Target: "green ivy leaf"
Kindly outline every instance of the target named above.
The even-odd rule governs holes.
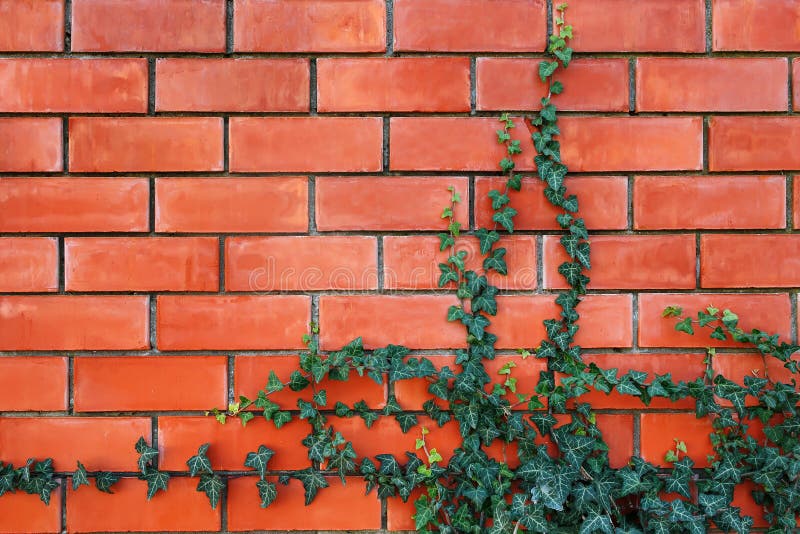
[[[539,75],[542,82],[544,82],[555,72],[558,67],[558,63],[554,61],[542,61],[539,65]]]
[[[261,480],[264,480],[266,473],[268,463],[275,453],[270,449],[263,445],[260,444],[256,452],[249,452],[246,457],[244,465],[252,468],[259,473]]]
[[[90,486],[86,469],[80,461],[77,461],[77,468],[72,477],[72,489],[76,490],[83,485]],[[4,492],[2,491],[3,485],[4,487],[1,477],[0,480],[0,497]]]
[[[327,479],[318,471],[312,468],[309,468],[294,474],[294,477],[301,481],[304,487],[305,505],[308,506],[315,498],[319,490],[329,486]]]
[[[225,485],[222,479],[218,475],[212,474],[202,474],[197,486],[197,491],[200,492],[205,493],[209,500],[212,509],[215,509],[220,500],[222,489],[223,491]]]
[[[194,477],[198,474],[205,473],[213,473],[210,461],[206,455],[210,445],[211,444],[207,443],[202,445],[198,449],[198,453],[190,458],[186,463],[190,471],[190,476]]]
[[[256,482],[256,487],[257,485],[260,501],[260,508],[266,508],[274,501],[277,496],[277,489],[276,484],[262,479]]]
[[[275,372],[271,369],[266,387],[266,391],[269,393],[274,393],[280,391],[284,389],[284,385],[279,379]]]
[[[167,491],[167,487],[170,476],[168,473],[156,470],[149,469],[140,476],[147,482],[147,501],[151,500],[158,490]]]
[[[136,442],[135,447],[136,452],[140,454],[137,465],[140,471],[144,474],[148,465],[150,465],[158,456],[158,450],[152,447],[148,446],[143,437],[140,437],[138,441]]]
[[[98,472],[95,476],[95,484],[98,490],[102,492],[108,493],[112,493],[111,488],[119,479],[120,477],[111,473],[107,472]]]
[[[494,213],[492,219],[495,222],[500,224],[504,229],[510,233],[513,233],[514,230],[513,217],[517,215],[517,211],[513,208],[509,207],[505,207],[505,208],[501,210]]]

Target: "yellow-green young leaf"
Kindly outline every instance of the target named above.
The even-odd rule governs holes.
[[[419,450],[420,449],[424,447],[425,443],[423,439],[417,438],[415,442],[415,449]]]

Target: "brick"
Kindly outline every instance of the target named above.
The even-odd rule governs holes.
[[[408,57],[404,58],[320,58],[317,63],[318,97],[318,111],[323,112],[387,111],[400,112],[470,112],[470,59],[465,57]]]
[[[408,411],[423,409],[423,404],[429,399],[434,401],[434,403],[443,409],[447,409],[448,405],[447,402],[432,395],[427,389],[431,383],[426,378],[413,378],[405,380],[395,381],[393,385],[396,399],[401,408]],[[455,357],[448,355],[419,356],[419,358],[426,358],[432,362],[437,370],[441,370],[445,366],[451,370],[456,372],[461,370],[461,366],[455,364]],[[495,361],[502,358],[498,356]]]
[[[786,179],[782,176],[638,176],[633,181],[633,212],[634,228],[641,230],[674,229],[777,229],[786,227]]]
[[[569,68],[558,73],[557,79],[563,83],[565,88],[563,93],[552,98],[558,109],[580,111],[629,111],[629,66],[627,60],[620,58],[580,58],[570,63]],[[477,109],[498,111],[513,110],[537,110],[541,108],[540,100],[547,95],[547,88],[538,78],[538,68],[541,58],[486,57],[477,59],[476,71],[477,83]]]
[[[576,51],[585,52],[704,52],[706,48],[705,39],[705,8],[703,0],[674,0],[667,2],[660,0],[571,0],[566,15],[566,22],[574,27],[574,39],[569,43]],[[612,27],[616,30],[612,32],[607,30]]]
[[[225,52],[225,0],[130,0],[122,4],[116,0],[81,0],[74,3],[72,10],[72,50],[88,52],[132,51],[189,52]]]
[[[308,228],[308,180],[304,177],[274,177],[270,178],[164,178],[156,180],[155,227],[157,232],[306,232]]]
[[[145,532],[188,531],[219,531],[221,524],[220,509],[213,510],[209,505],[207,497],[196,489],[196,479],[174,477],[169,480],[167,492],[161,491],[149,501],[146,497],[147,489],[145,481],[129,478],[122,478],[112,488],[113,494],[103,493],[93,487],[81,487],[78,491],[71,489],[71,481],[67,493],[67,514],[70,532],[131,531]],[[189,513],[176,513],[179,509]]]
[[[258,492],[254,490],[255,478],[242,478],[231,480],[229,484],[228,515],[228,525],[231,531],[246,531],[267,529],[284,531],[301,529],[338,530],[376,530],[380,528],[381,520],[381,501],[372,493],[366,494],[366,482],[356,477],[350,477],[344,485],[337,477],[328,477],[329,487],[321,490],[311,506],[305,506],[303,485],[297,479],[290,480],[288,486],[277,484],[277,498],[268,508],[260,508]],[[344,513],[343,506],[358,512],[354,513]],[[276,483],[278,477],[268,477],[269,481]]]
[[[0,297],[0,317],[4,322],[4,328],[0,335],[0,350],[141,350],[149,347],[148,321],[148,298],[140,296],[14,296]]]
[[[618,469],[625,467],[629,464],[632,456],[634,456],[634,415],[628,414],[596,414],[596,421],[597,427],[601,431],[603,439],[609,448],[609,463],[611,468]]]
[[[300,348],[302,335],[307,333],[307,324],[310,319],[310,298],[306,296],[223,296],[159,296],[157,302],[157,346],[163,350],[223,350],[227,349],[260,350]]]
[[[696,287],[696,240],[693,234],[677,235],[612,235],[591,237],[591,260],[592,268],[587,274],[591,278],[590,289],[691,289]],[[543,257],[544,286],[548,288],[568,288],[566,283],[557,268],[566,261],[570,261],[560,242],[560,236],[544,236]]]
[[[714,171],[743,171],[800,169],[800,154],[795,148],[800,142],[800,120],[793,117],[764,117],[746,116],[740,117],[731,116],[710,118],[709,143],[709,170]]]
[[[691,336],[674,330],[675,319],[661,317],[663,310],[668,306],[681,306],[687,315],[695,315],[700,310],[712,305],[720,309],[729,309],[741,317],[740,325],[746,332],[754,327],[778,334],[782,337],[790,337],[790,304],[788,294],[731,294],[727,293],[677,294],[661,293],[663,294],[640,294],[639,299],[639,345],[643,347],[681,347],[738,346],[730,341],[726,342],[709,339],[710,330],[702,330]]]
[[[358,236],[272,236],[268,237],[251,237],[229,238],[225,241],[226,271],[226,291],[297,291],[378,289],[377,241],[374,237]]]
[[[74,172],[214,171],[223,170],[223,124],[221,118],[185,117],[144,117],[104,118],[72,117],[69,123],[69,148],[70,170]]]
[[[0,182],[0,210],[4,214],[0,221],[0,232],[46,232],[59,233],[82,232],[139,232],[148,230],[149,188],[147,179],[108,178],[3,178]]]
[[[219,287],[219,243],[217,238],[205,237],[154,237],[126,238],[115,237],[111,238],[69,238],[65,240],[65,282],[67,291],[217,291]]]
[[[452,185],[463,200],[454,209],[455,218],[465,224],[468,220],[468,183],[466,177],[324,177],[316,179],[316,220],[318,231],[345,230],[445,230],[448,222],[441,218],[442,208],[450,204],[452,194],[447,189]]]
[[[88,471],[126,471],[135,466],[138,456],[132,444],[141,436],[150,436],[151,427],[150,418],[116,417],[0,417],[0,447],[3,451],[4,461],[23,466],[28,458],[52,458],[55,471],[70,471],[75,469],[76,461],[80,459]]]
[[[51,494],[50,505],[45,505],[36,494],[30,494],[20,491],[13,493],[6,493],[0,501],[0,514],[3,518],[0,528],[0,533],[7,534],[28,534],[59,533],[63,531],[61,527],[61,490],[57,488]]]
[[[795,287],[800,285],[800,235],[752,235],[731,234],[727,235],[701,235],[700,255],[701,261],[701,286],[711,288],[780,287]]]
[[[54,291],[58,290],[58,245],[56,240],[51,238],[25,237],[11,237],[0,239],[0,291],[7,292],[33,292]]]
[[[174,356],[132,357],[76,357],[74,361],[74,408],[78,412],[115,411],[196,410],[205,410],[212,406],[225,404],[227,399],[227,358],[223,356]]]
[[[305,59],[243,59],[168,58],[156,60],[156,109],[160,111],[196,111],[275,112],[309,111],[310,93],[309,61]]]
[[[243,394],[249,398],[255,398],[259,390],[263,390],[272,370],[282,382],[288,382],[293,371],[299,368],[299,357],[295,355],[240,355],[235,357],[234,391],[236,395]],[[348,381],[339,381],[326,378],[317,385],[317,389],[325,389],[329,399],[343,402],[350,406],[363,399],[370,408],[382,408],[385,404],[387,382],[380,386],[371,378],[351,373]],[[269,399],[288,409],[295,409],[298,398],[307,398],[307,391],[295,392],[285,387],[282,391],[271,394]]]
[[[405,452],[414,450],[415,439],[419,434],[421,427],[428,428],[430,432],[425,438],[430,447],[436,447],[443,457],[444,462],[448,462],[452,456],[455,449],[459,447],[462,442],[458,429],[458,425],[454,420],[442,427],[426,416],[418,416],[419,427],[404,434],[396,420],[384,417],[375,422],[371,428],[367,428],[363,420],[359,417],[349,418],[337,418],[331,420],[332,426],[344,436],[346,440],[350,440],[356,453],[360,457],[373,457],[379,454],[391,454],[405,464]]]
[[[230,167],[232,172],[369,172],[380,171],[382,167],[382,119],[378,117],[235,117],[230,119]]]
[[[382,52],[386,49],[386,9],[384,0],[340,0],[334,3],[321,0],[303,0],[288,2],[277,2],[273,0],[234,0],[234,51],[241,52]]]
[[[800,13],[794,0],[713,0],[712,6],[713,34],[713,49],[727,51],[739,50],[752,51],[800,51],[800,35],[797,30],[800,20]]]
[[[0,51],[22,52],[27,51],[62,51],[64,44],[64,0],[0,0]]]
[[[708,467],[707,455],[714,453],[709,437],[713,430],[710,418],[697,418],[694,413],[643,413],[641,417],[641,455],[643,459],[654,464],[664,466],[668,465],[664,458],[667,451],[675,449],[675,439],[683,441],[687,448],[688,456],[694,460],[696,468]]]
[[[580,204],[580,214],[589,229],[594,230],[608,229],[613,230],[626,229],[628,224],[627,206],[628,202],[628,179],[620,176],[588,177],[568,177],[566,184],[569,194],[577,194]],[[512,206],[525,206],[514,219],[515,228],[521,230],[553,230],[560,229],[555,217],[561,212],[547,201],[544,195],[544,184],[539,178],[523,178],[521,192],[509,191]],[[492,221],[493,212],[488,194],[491,189],[501,190],[505,183],[504,179],[489,177],[475,177],[475,218],[477,226],[491,228],[496,224]]]
[[[453,348],[465,346],[466,335],[462,325],[447,322],[446,318],[448,306],[459,304],[455,296],[425,295],[406,296],[386,295],[336,296],[322,295],[320,299],[319,318],[321,337],[321,347],[326,350],[338,349],[357,337],[362,337],[365,348],[376,348],[390,344],[403,345],[411,349],[434,348]]]
[[[793,102],[795,111],[800,110],[800,61],[796,60],[792,60],[792,69],[793,91]]]
[[[223,426],[214,417],[180,416],[160,416],[158,422],[159,447],[160,449],[159,462],[161,469],[186,471],[186,459],[197,453],[197,447],[204,443],[211,443],[207,454],[215,470],[243,470],[242,463],[248,452],[257,450],[259,445],[265,444],[276,453],[269,463],[270,470],[290,470],[306,468],[310,466],[306,448],[300,443],[309,431],[308,423],[295,418],[280,429],[276,429],[272,423],[259,416],[248,423],[246,428],[233,419]]]
[[[63,357],[22,357],[0,357],[0,411],[55,411],[67,409],[67,359]]]
[[[790,384],[794,378],[794,374],[788,369],[784,367],[784,363],[775,357],[764,357],[759,353],[718,353],[713,356],[712,363],[713,371],[744,387],[744,377],[753,376],[761,378],[768,377],[771,381]],[[745,400],[746,405],[757,405],[759,400],[749,395]],[[717,398],[718,402],[722,401],[730,405],[729,401]],[[797,361],[799,355],[795,354],[792,359]]]
[[[514,365],[510,377],[516,379],[516,391],[530,396],[534,394],[540,378],[540,372],[547,371],[547,361],[533,357],[524,358],[517,355],[499,355],[493,360],[485,361],[484,366],[492,382],[486,385],[485,389],[488,393],[492,393],[494,383],[503,385],[508,376],[499,374],[502,368],[510,363]],[[515,410],[527,410],[528,402],[521,403],[516,393],[509,390],[505,397]],[[540,401],[546,405],[547,399],[540,396]],[[426,394],[430,397],[430,393]]]
[[[637,59],[636,88],[636,106],[638,111],[721,111],[725,112],[748,111],[783,111],[787,109],[788,101],[787,88],[788,65],[786,58],[679,58],[652,57]]]
[[[440,251],[438,236],[387,236],[383,238],[384,248],[384,285],[385,289],[421,290],[438,288],[438,280],[441,273],[438,267],[439,263],[445,263],[451,251]],[[502,289],[535,289],[537,284],[536,240],[534,236],[516,235],[505,239],[500,245],[508,250],[505,258],[508,264],[508,277],[492,272],[488,280]],[[468,252],[466,269],[482,272],[482,257],[477,238],[465,238],[457,240],[456,249]],[[451,282],[447,287],[454,289],[455,285]]]
[[[413,0],[394,0],[394,49],[400,51],[487,51],[510,52],[540,51],[546,40],[546,7],[544,0],[496,0],[489,2],[482,0],[428,0],[424,2]]]
[[[143,113],[147,111],[147,98],[148,68],[146,59],[78,59],[68,58],[48,59],[44,58],[30,59],[0,59],[0,91],[4,96],[0,106],[1,112],[66,112],[89,113],[105,112],[118,113]]]
[[[0,118],[0,172],[57,172],[63,170],[62,133],[62,120],[58,118]]]
[[[799,179],[798,176],[793,176],[793,197],[792,210],[794,217],[794,228],[800,228],[800,184],[796,184]]]

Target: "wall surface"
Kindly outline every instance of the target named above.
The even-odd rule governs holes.
[[[230,481],[220,507],[212,511],[193,479],[173,477],[168,491],[146,502],[143,482],[135,479],[137,437],[158,443],[161,469],[181,471],[200,443],[211,442],[210,457],[219,470],[241,470],[245,454],[263,443],[278,451],[270,467],[292,470],[309,465],[301,440],[306,423],[294,421],[279,432],[261,420],[220,426],[203,411],[263,387],[270,368],[285,379],[310,321],[319,322],[322,348],[335,349],[360,334],[369,348],[398,342],[432,357],[447,358],[463,341],[463,332],[444,318],[454,294],[436,291],[438,230],[452,184],[464,200],[456,215],[472,228],[487,224],[492,212],[486,196],[503,153],[494,136],[500,111],[530,112],[544,93],[534,74],[547,37],[549,0],[0,0],[0,459],[20,465],[30,456],[52,457],[58,473],[73,471],[78,458],[90,469],[127,473],[111,496],[86,487],[74,493],[64,477],[49,507],[22,493],[0,497],[0,532],[402,529],[412,527],[412,506],[363,495],[363,482],[333,485],[307,510],[295,480],[266,511],[259,508],[252,477]],[[563,77],[563,152],[594,243],[591,294],[585,300],[579,341],[594,362],[693,379],[703,372],[705,338],[681,336],[659,315],[665,305],[733,307],[751,325],[797,339],[797,292],[800,274],[800,152],[800,0],[570,0],[568,19],[575,27],[576,60]],[[544,336],[542,321],[555,313],[554,293],[564,285],[555,270],[563,258],[540,184],[532,177],[511,201],[521,212],[516,235],[508,241],[510,270],[493,328],[508,361],[519,347],[534,348]],[[690,404],[656,404],[646,411],[619,396],[594,398],[619,466],[634,452],[657,463],[680,434],[700,461],[709,449],[707,423],[695,419]],[[355,418],[338,425],[362,455],[413,449],[416,431],[404,436],[393,420],[382,420],[369,431]],[[388,392],[366,379],[331,388],[330,398],[382,407]],[[721,347],[713,365],[741,374],[760,367],[758,359]],[[419,409],[425,385],[403,385],[394,391],[404,409]],[[444,452],[457,444],[457,429],[434,429],[428,441]],[[531,168],[534,148],[521,127],[525,167]],[[535,376],[542,364],[529,358],[515,376]]]

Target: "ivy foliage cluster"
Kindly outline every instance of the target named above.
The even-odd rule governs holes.
[[[522,152],[520,141],[512,137],[518,122],[504,114],[496,137],[507,153],[499,164],[506,178],[503,188],[490,191],[494,227],[475,230],[483,260],[479,270],[467,269],[467,251],[460,247],[464,226],[454,217],[459,196],[451,187],[451,203],[441,212],[448,229],[439,235],[440,249],[448,257],[440,266],[439,287],[453,289],[458,300],[447,312],[447,320],[463,325],[468,348],[456,351],[456,369],[440,366],[397,345],[366,351],[360,337],[334,353],[320,353],[316,325],[304,339],[307,349],[300,354],[299,368],[284,382],[273,372],[255,399],[241,397],[227,408],[210,411],[222,423],[233,417],[244,423],[261,416],[279,428],[294,418],[307,421],[311,430],[301,443],[307,448],[310,468],[290,473],[270,471],[269,462],[274,453],[266,444],[247,454],[242,465],[252,469],[262,508],[270,505],[291,477],[303,483],[307,505],[329,484],[330,476],[361,477],[380,498],[414,499],[416,529],[449,533],[515,534],[520,531],[548,533],[700,533],[712,528],[741,533],[751,531],[754,521],[733,504],[735,489],[746,482],[773,532],[794,532],[800,509],[800,422],[796,384],[776,382],[768,373],[731,380],[713,371],[714,351],[709,348],[706,374],[690,383],[634,370],[624,373],[583,362],[581,347],[575,344],[581,301],[589,282],[590,246],[586,224],[578,215],[578,199],[566,190],[567,167],[561,159],[557,110],[551,99],[565,89],[553,76],[572,61],[571,28],[565,21],[566,5],[559,5],[553,34],[538,74],[548,90],[538,113],[526,121],[536,150],[535,163],[548,201],[561,210],[556,220],[563,231],[561,243],[569,259],[558,268],[570,287],[558,295],[559,316],[544,322],[548,338],[532,351],[519,349],[521,357],[540,358],[548,363],[533,391],[518,391],[513,362],[503,366],[497,376],[490,376],[484,362],[495,359],[496,336],[491,333],[491,320],[498,312],[498,288],[489,282],[489,273],[508,274],[501,236],[514,231],[515,210],[510,204],[510,192],[520,190],[523,180],[514,163]],[[679,435],[659,466],[634,456],[626,466],[614,469],[609,462],[609,449],[591,405],[581,400],[590,391],[614,392],[639,398],[644,407],[654,398],[693,399],[697,416],[711,419],[713,452],[699,469]],[[426,380],[431,397],[421,411],[437,425],[457,424],[463,441],[446,462],[429,438],[429,430],[419,425],[419,414],[403,411],[392,394],[382,410],[373,410],[363,400],[350,406],[328,397],[323,380],[347,381],[353,373],[390,385],[406,380]],[[799,348],[761,330],[744,331],[735,313],[710,306],[694,317],[673,306],[664,311],[665,318],[677,318],[676,328],[692,336],[696,329],[708,329],[711,339],[738,342],[768,360],[780,361],[792,375],[799,370],[792,356]],[[405,433],[416,446],[401,459],[389,454],[359,458],[352,443],[334,428],[334,417],[360,417],[369,428],[381,417],[393,418]],[[38,495],[46,503],[57,484],[50,459],[19,466],[0,464],[0,495],[15,489]],[[212,507],[216,507],[225,488],[225,478],[213,471],[206,443],[187,462],[189,476],[198,478],[197,490],[206,494]],[[137,443],[139,477],[147,482],[147,499],[167,489],[171,473],[158,470],[158,452],[141,438]],[[79,461],[71,479],[75,490],[93,477],[99,490],[110,492],[118,476],[104,472],[88,473]],[[271,396],[284,389],[308,393],[292,408],[280,406]],[[268,474],[278,475],[278,484],[267,479]]]

